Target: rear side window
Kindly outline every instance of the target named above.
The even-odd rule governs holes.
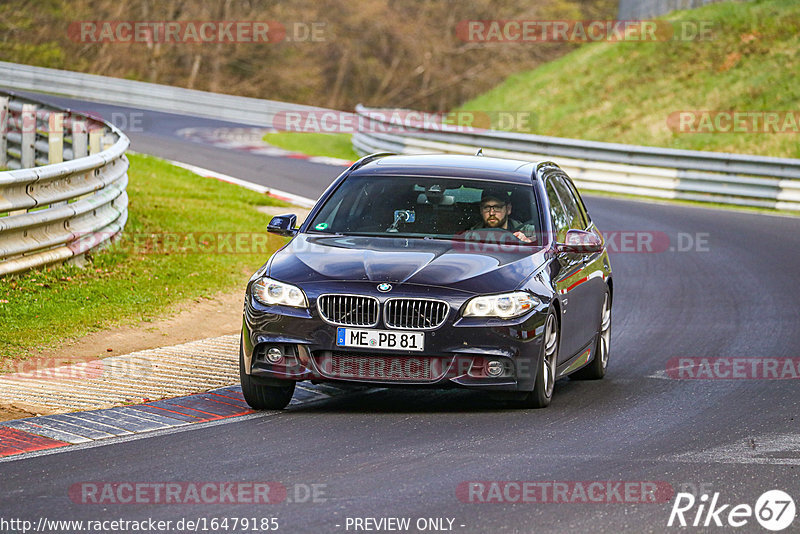
[[[567,188],[572,194],[577,203],[578,207],[583,215],[583,218],[586,223],[586,227],[588,228],[592,221],[589,215],[585,205],[573,182],[567,178],[563,180]]]
[[[561,176],[555,175],[552,180],[554,182],[555,188],[561,200],[566,211],[569,227],[573,229],[585,230],[588,225],[581,210],[578,205],[578,201],[575,196],[570,190],[564,179]]]
[[[568,229],[570,228],[570,219],[562,202],[553,185],[554,180],[551,178],[546,181],[546,192],[549,200],[551,217],[553,222],[557,242],[563,243]]]

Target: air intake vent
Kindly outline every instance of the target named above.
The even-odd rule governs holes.
[[[389,299],[386,304],[384,320],[386,326],[393,328],[412,329],[432,329],[440,327],[448,316],[449,306],[446,302],[428,299]]]
[[[317,300],[317,307],[323,319],[331,323],[344,326],[372,327],[377,325],[379,314],[379,304],[377,299],[373,297],[353,295],[321,295]]]

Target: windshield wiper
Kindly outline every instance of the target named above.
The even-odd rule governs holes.
[[[403,233],[391,233],[357,232],[349,232],[342,235],[348,236],[371,237],[393,238],[416,239],[423,239],[427,236],[405,234]]]

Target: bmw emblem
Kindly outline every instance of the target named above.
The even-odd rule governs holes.
[[[391,291],[392,287],[392,285],[388,283],[382,283],[377,286],[378,291],[383,292],[387,292]]]

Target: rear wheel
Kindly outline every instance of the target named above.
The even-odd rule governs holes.
[[[286,407],[289,403],[293,395],[295,387],[295,381],[287,381],[286,385],[277,386],[265,385],[258,383],[256,378],[246,374],[245,369],[242,345],[240,339],[240,358],[239,363],[241,388],[245,400],[250,407],[257,410],[280,410]]]
[[[581,380],[593,380],[602,379],[606,372],[608,362],[610,346],[611,308],[610,292],[606,291],[601,313],[600,330],[597,337],[594,359],[587,365],[570,376],[573,378]]]
[[[540,362],[533,389],[517,404],[521,407],[530,408],[545,408],[550,404],[554,389],[556,366],[559,342],[559,333],[558,322],[555,312],[551,310],[545,321]]]

